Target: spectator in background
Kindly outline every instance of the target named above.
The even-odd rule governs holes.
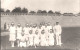
[[[6,21],[4,24],[4,29],[6,32]]]
[[[10,25],[8,23],[6,28],[9,32]]]

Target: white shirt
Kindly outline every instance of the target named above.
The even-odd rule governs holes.
[[[48,31],[49,33],[51,28],[52,30],[52,26],[47,26]]]
[[[24,35],[22,36],[21,37],[21,41],[24,42],[25,42],[26,38]]]
[[[42,32],[41,28],[38,28],[38,33],[40,37],[41,35],[41,30]]]
[[[45,26],[42,26],[41,28],[42,30],[45,29]]]
[[[49,35],[49,31],[48,27],[45,27],[45,33],[47,40]]]
[[[37,30],[37,26],[36,28],[32,28],[33,32],[34,35],[36,30]]]
[[[29,27],[24,27],[23,29],[25,34],[29,34]]]
[[[60,34],[61,34],[62,30],[61,26],[59,25],[55,25],[54,28],[54,32]]]
[[[32,27],[29,27],[29,31],[32,30]]]
[[[22,31],[22,27],[17,27],[17,33],[21,33]]]
[[[46,41],[46,37],[45,34],[41,34],[41,41]]]
[[[33,41],[33,34],[29,34],[29,40]]]
[[[53,39],[54,37],[54,33],[49,33],[49,39]]]
[[[34,40],[39,39],[39,34],[35,34],[34,39],[36,39]]]
[[[16,33],[16,27],[14,26],[10,26],[10,30],[9,28],[10,34],[15,33]]]

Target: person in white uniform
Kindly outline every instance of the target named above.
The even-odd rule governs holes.
[[[41,25],[39,25],[37,31],[38,29],[39,39],[39,46],[41,46],[40,42],[41,43],[40,39],[41,41],[40,36],[41,38],[41,34],[42,28],[41,30]]]
[[[37,26],[38,25],[34,24],[32,30],[33,30],[33,34],[35,34],[36,29],[37,31]]]
[[[40,31],[36,30],[35,32],[34,39],[34,43],[35,49],[38,45],[39,47],[39,33],[38,32]]]
[[[54,44],[54,33],[52,29],[50,29],[49,36],[49,46],[53,46]]]
[[[50,29],[52,29],[52,27],[50,23],[51,22],[49,22],[45,24],[45,28],[46,40],[46,45],[49,46],[49,37]]]
[[[27,46],[26,43],[26,38],[24,33],[22,33],[20,41],[20,47],[26,47]]]
[[[56,45],[57,45],[61,46],[62,42],[61,41],[61,37],[62,29],[60,25],[59,26],[59,22],[56,22],[56,25],[54,27],[54,32],[56,36]]]
[[[51,31],[49,30],[53,28],[52,27],[49,21],[47,25],[48,31],[49,32]]]
[[[29,25],[27,24],[26,23],[24,29],[23,27],[24,34],[26,38],[26,42],[27,44],[25,45],[29,46]]]
[[[45,29],[45,25],[42,25],[41,28],[43,31]]]
[[[46,46],[46,41],[45,30],[42,30],[41,33],[41,38],[40,36],[41,40],[40,39],[41,42],[41,46]]]
[[[49,31],[47,26],[47,22],[45,25],[45,30],[44,28],[45,32],[46,42],[46,46],[49,46],[48,42],[49,44],[49,38],[48,40],[49,35]]]
[[[22,30],[21,24],[18,24],[17,27],[17,42],[19,48],[21,36]]]
[[[12,22],[10,27],[9,30],[10,34],[9,32],[9,40],[11,43],[11,47],[14,47],[14,43],[16,40],[16,27],[15,27],[13,22]]]
[[[34,39],[37,28],[37,24],[34,24],[32,29],[33,31],[33,44],[35,47],[35,43],[34,45],[35,42]]]
[[[33,46],[33,31],[31,26],[30,25],[29,34],[29,46]]]

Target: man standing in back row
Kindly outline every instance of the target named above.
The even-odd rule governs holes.
[[[62,29],[60,25],[59,26],[59,22],[56,22],[56,25],[53,27],[55,35],[56,35],[56,45],[57,45],[61,46],[62,42],[61,44],[61,37]]]

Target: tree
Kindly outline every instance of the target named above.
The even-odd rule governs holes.
[[[23,8],[22,11],[22,13],[28,13],[28,9],[27,8]]]
[[[43,10],[39,10],[38,9],[37,14],[47,14],[47,11],[45,10],[41,11]]]
[[[21,10],[21,7],[17,7],[13,9],[12,12],[19,12],[20,14]]]
[[[61,15],[61,13],[57,11],[54,13],[57,15]]]
[[[4,12],[4,9],[2,8],[0,8],[0,12]]]
[[[35,14],[37,12],[33,11],[28,12],[31,14]]]
[[[41,14],[42,10],[38,10],[37,13],[37,14]]]
[[[53,11],[51,10],[47,12],[49,13],[47,14],[53,14]]]
[[[6,12],[10,12],[11,11],[7,9]]]
[[[45,14],[47,14],[47,12],[48,11],[44,10],[40,13]]]

